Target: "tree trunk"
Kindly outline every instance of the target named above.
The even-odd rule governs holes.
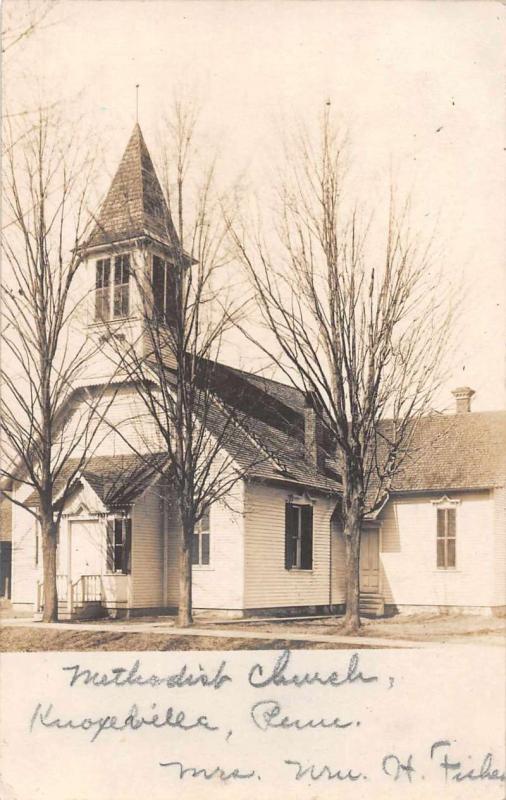
[[[357,632],[360,627],[359,601],[360,597],[360,549],[361,527],[361,515],[359,511],[358,498],[353,498],[349,504],[344,523],[344,531],[346,562],[346,611],[344,621],[345,630],[350,633]]]
[[[53,520],[51,511],[47,515],[43,516],[41,524],[43,564],[43,622],[58,622],[58,609],[57,586],[56,578],[57,572],[57,534],[58,528]]]
[[[180,627],[187,627],[193,624],[192,611],[192,582],[191,545],[194,532],[193,525],[183,523],[182,540],[180,551],[179,567],[180,571],[179,580],[179,598],[178,623]]]

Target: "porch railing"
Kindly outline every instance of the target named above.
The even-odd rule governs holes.
[[[103,597],[102,582],[102,577],[99,575],[82,575],[73,582],[65,575],[57,575],[56,579],[58,602],[67,604],[67,609],[71,614],[75,608],[86,603],[95,602],[101,602]],[[36,611],[39,612],[43,609],[43,581],[37,581],[36,606]]]

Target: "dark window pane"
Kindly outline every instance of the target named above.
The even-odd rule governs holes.
[[[312,569],[313,530],[313,509],[310,505],[301,507],[301,563],[300,565],[302,569]]]
[[[97,321],[108,320],[110,313],[110,259],[96,261],[96,281],[95,304],[95,318]]]
[[[114,554],[114,520],[107,520],[107,544],[106,567],[107,571],[110,572],[114,571],[114,563],[115,559]]]
[[[130,260],[128,254],[115,257],[114,297],[114,317],[119,317],[128,316],[129,310],[129,266]]]
[[[446,567],[456,567],[456,543],[455,539],[448,539],[447,544],[447,562]]]
[[[159,319],[163,318],[164,312],[164,299],[165,267],[165,263],[158,257],[153,255],[153,268],[152,287],[153,295],[154,313]]]
[[[123,548],[122,544],[115,544],[114,561],[114,571],[116,572],[121,571],[122,567],[123,553]]]
[[[130,259],[128,254],[123,255],[115,257],[115,277],[114,281],[115,285],[127,284],[129,280],[129,269]]]
[[[295,506],[289,503],[286,503],[285,508],[285,569],[291,569],[294,565],[294,559],[296,559],[296,548],[295,546],[297,534],[298,524],[297,510]]]
[[[167,264],[166,271],[165,298],[165,318],[168,323],[175,318],[176,298],[175,277],[174,266]]]
[[[128,316],[129,310],[129,286],[128,285],[119,285],[114,287],[114,317],[123,317]]]
[[[110,291],[108,287],[95,290],[95,319],[98,321],[108,320],[110,315]]]
[[[456,511],[453,507],[453,509],[447,509],[447,535],[455,539],[456,533]]]
[[[437,509],[437,538],[444,538],[445,534],[445,509]]]
[[[132,523],[130,518],[125,520],[125,525],[123,561],[123,572],[126,574],[130,574],[131,568],[131,539]]]
[[[438,537],[437,544],[437,567],[446,567],[445,560],[445,543],[444,539],[439,539]]]
[[[210,561],[210,537],[209,533],[201,533],[201,565],[209,565]]]
[[[97,261],[96,268],[96,288],[104,288],[110,286],[110,259],[103,259]]]
[[[123,542],[123,521],[120,519],[116,519],[114,528],[115,536],[115,544],[120,546]]]

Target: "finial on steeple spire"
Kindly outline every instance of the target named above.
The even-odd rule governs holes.
[[[135,89],[136,87],[136,122],[138,125],[139,119],[139,88],[140,84],[136,84]]]

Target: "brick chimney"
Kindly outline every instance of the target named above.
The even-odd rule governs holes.
[[[320,416],[317,412],[317,401],[314,392],[308,392],[305,397],[304,418],[304,444],[305,458],[306,462],[314,466],[323,466],[325,458],[325,452],[323,448],[323,426]]]
[[[456,413],[469,413],[471,410],[471,399],[475,392],[474,390],[467,386],[459,387],[452,391],[453,396],[456,398],[456,407],[455,409]]]

